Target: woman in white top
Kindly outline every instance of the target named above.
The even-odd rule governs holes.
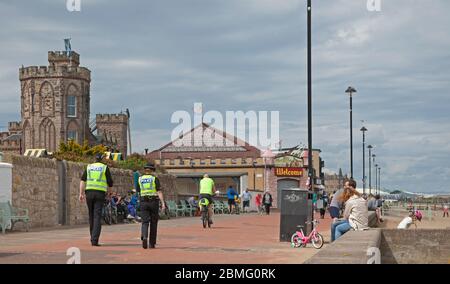
[[[351,229],[356,230],[364,230],[368,229],[368,212],[367,201],[361,197],[360,193],[356,191],[356,183],[354,180],[350,180],[345,183],[344,190],[345,188],[342,198],[343,202],[345,202],[344,216],[344,220],[339,221],[332,224],[332,232],[331,241],[338,239],[342,235]]]

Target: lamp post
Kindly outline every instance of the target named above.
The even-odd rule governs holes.
[[[346,89],[348,90],[344,91],[349,94],[350,100],[350,171],[351,177],[353,180],[353,143],[352,138],[353,140],[352,127],[352,94],[358,92],[351,86]]]
[[[380,194],[381,186],[381,167],[379,167],[378,170],[378,194]]]
[[[375,164],[375,182],[376,180],[375,187],[375,193],[377,193],[378,183],[378,164]]]
[[[253,162],[254,172],[253,177],[254,185],[254,189],[256,192],[256,165],[257,163],[255,159]]]
[[[363,126],[360,130],[363,134],[363,166],[363,194],[365,194],[366,181],[365,170],[365,133],[367,130],[368,129]]]
[[[314,186],[313,185],[313,176],[312,153],[312,49],[311,33],[312,11],[312,7],[311,0],[308,0],[307,3],[307,83],[308,103],[307,101],[308,107],[308,177],[310,190],[313,190]]]
[[[369,196],[371,193],[371,159],[372,161],[371,156],[371,149],[373,148],[372,145],[368,145],[367,147],[369,150]]]

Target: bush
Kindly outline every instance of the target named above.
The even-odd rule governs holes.
[[[103,145],[98,145],[90,147],[87,141],[84,142],[82,146],[70,139],[67,143],[61,142],[58,151],[54,153],[54,157],[59,160],[65,160],[69,161],[87,163],[91,163],[95,162],[95,155],[99,153],[104,154],[108,149]],[[142,171],[144,167],[149,161],[144,156],[137,153],[133,153],[124,160],[120,161],[115,161],[104,158],[102,162],[111,168],[115,168],[126,169],[134,171]],[[162,166],[156,165],[156,172],[161,173],[168,173]]]
[[[55,153],[54,152],[54,157],[59,160],[65,160],[77,162],[81,162],[90,163],[94,161],[96,154],[105,152],[107,148],[102,145],[97,145],[91,148],[86,140],[82,146],[73,140],[69,140],[67,143],[61,142],[59,146],[59,150]]]

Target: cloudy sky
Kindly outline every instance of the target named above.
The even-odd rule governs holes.
[[[175,110],[192,111],[193,102],[203,102],[205,110],[230,111],[280,111],[280,133],[283,148],[307,142],[306,95],[306,0],[151,0],[146,1],[102,0],[81,0],[81,12],[68,12],[64,0],[0,0],[0,128],[4,128],[8,121],[20,120],[20,96],[18,69],[21,65],[47,65],[47,50],[64,50],[63,38],[72,37],[72,49],[81,54],[81,64],[92,71],[91,96],[91,114],[119,112],[127,108],[131,109],[133,150],[154,149],[166,143],[176,125],[169,120]],[[313,147],[321,149],[327,168],[332,171],[349,171],[349,98],[344,92],[350,84],[359,91],[354,97],[354,172],[358,181],[362,180],[362,119],[368,129],[367,140],[372,145],[382,170],[382,186],[391,189],[402,189],[419,192],[450,191],[450,167],[447,160],[450,156],[450,36],[450,0],[381,0],[381,12],[367,11],[367,0],[322,0],[313,2]]]

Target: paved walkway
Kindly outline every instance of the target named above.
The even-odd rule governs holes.
[[[174,219],[160,221],[157,245],[156,249],[142,250],[140,239],[140,224],[104,225],[100,241],[101,247],[90,247],[88,228],[84,227],[54,229],[37,232],[23,232],[0,234],[0,263],[65,263],[70,258],[66,254],[68,248],[73,247],[79,248],[81,252],[81,263],[180,263],[185,264],[206,263],[245,264],[249,263],[266,264],[302,263],[319,251],[310,245],[306,248],[291,248],[289,243],[279,241],[279,213],[274,213],[269,216],[253,214],[229,215],[216,215],[214,224],[212,229],[203,229],[199,217],[182,217]],[[319,225],[319,230],[325,237],[325,247],[329,241],[329,229],[330,219],[324,219]]]

